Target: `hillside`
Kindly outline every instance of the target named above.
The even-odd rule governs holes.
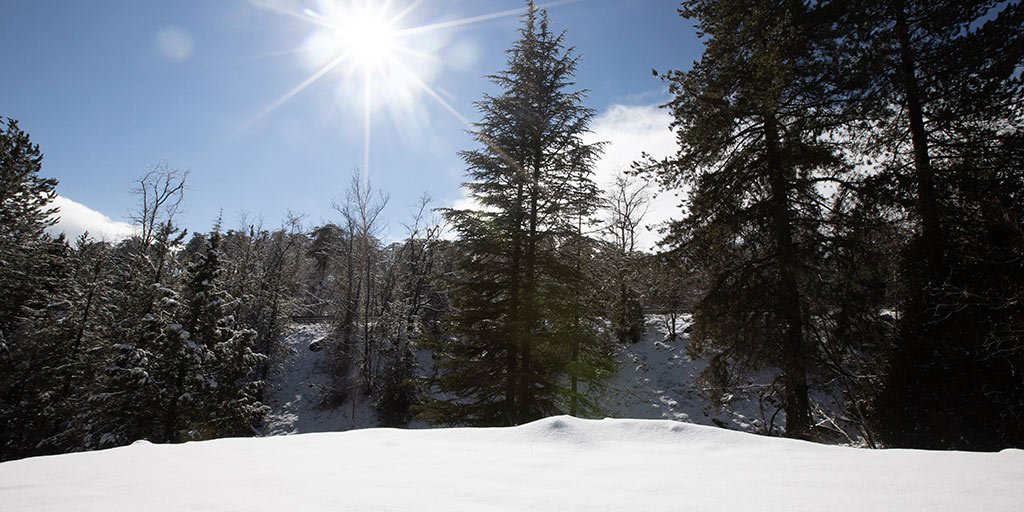
[[[647,318],[646,332],[638,343],[617,348],[616,355],[618,370],[607,382],[598,404],[606,417],[641,419],[668,419],[703,425],[718,425],[734,430],[757,432],[765,430],[765,417],[769,418],[775,409],[762,410],[757,398],[758,387],[754,382],[746,386],[752,392],[730,395],[727,405],[718,411],[698,392],[697,375],[708,365],[705,359],[693,358],[687,353],[688,335],[683,333],[675,340],[666,339],[667,330],[662,315],[652,315]],[[323,408],[320,395],[331,386],[331,380],[325,370],[326,351],[313,352],[308,349],[310,343],[328,335],[328,325],[307,324],[299,326],[285,338],[293,352],[273,378],[269,403],[272,413],[263,432],[268,435],[338,431],[379,426],[374,412],[369,403],[359,402],[353,410],[351,401],[334,408]],[[814,396],[816,402],[833,417],[840,416],[833,398],[826,396]],[[430,373],[431,356],[425,351],[418,359],[420,374],[425,376]],[[688,316],[680,320],[680,332],[689,322]],[[423,428],[428,426],[414,421],[411,428]],[[838,435],[837,441],[848,441],[843,435]],[[784,420],[776,418],[776,428]],[[856,437],[854,428],[847,434]]]

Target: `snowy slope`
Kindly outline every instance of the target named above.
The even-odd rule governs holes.
[[[699,391],[698,376],[708,365],[708,359],[691,357],[688,353],[689,335],[680,332],[691,323],[690,315],[683,315],[678,321],[679,338],[672,340],[667,338],[667,317],[660,315],[648,315],[646,322],[646,331],[640,342],[617,348],[618,371],[608,382],[600,404],[606,416],[618,418],[651,419],[669,419],[704,425],[718,425],[729,429],[751,432],[765,432],[778,406],[761,402],[759,395],[774,379],[777,373],[766,369],[748,377],[732,393],[722,397],[723,408],[718,411]],[[860,444],[856,425],[843,421],[845,415],[842,400],[822,391],[813,391],[810,396],[813,408],[812,414],[819,425],[832,432],[835,441],[847,444]],[[773,432],[780,432],[784,427],[784,414],[777,414],[774,418]]]
[[[761,415],[756,400],[749,397],[736,397],[728,410],[717,411],[698,392],[697,377],[707,366],[707,360],[693,359],[687,354],[688,334],[682,334],[675,340],[667,339],[667,330],[664,316],[652,315],[647,317],[645,335],[637,343],[619,347],[617,351],[619,370],[609,381],[600,404],[609,417],[644,419],[669,419],[706,425],[715,425],[714,420],[735,430],[753,430],[762,426]],[[679,333],[691,322],[688,315],[678,321]]]
[[[598,403],[604,416],[615,418],[650,419],[668,419],[704,425],[718,425],[741,431],[763,431],[774,409],[762,410],[756,396],[757,387],[750,382],[751,393],[733,395],[726,408],[718,411],[698,393],[697,376],[707,365],[707,360],[691,358],[687,353],[688,335],[682,334],[675,340],[666,339],[667,330],[664,316],[652,315],[647,318],[646,332],[638,343],[617,347],[618,372],[609,379]],[[362,401],[356,405],[354,419],[351,402],[331,409],[321,404],[321,393],[330,388],[331,380],[326,371],[327,351],[312,352],[308,348],[310,342],[324,338],[328,333],[327,325],[306,324],[297,326],[284,340],[292,349],[293,355],[273,378],[268,403],[272,412],[263,431],[267,435],[338,431],[379,426],[371,405]],[[432,362],[429,351],[419,351],[417,359],[423,375],[429,375]],[[691,322],[688,315],[679,320],[679,332]],[[415,420],[409,427],[426,429],[431,426]],[[821,395],[816,402],[828,405],[833,399]],[[830,414],[834,417],[842,412],[832,403]],[[761,381],[770,382],[770,377],[763,377]],[[783,422],[780,414],[776,427]]]
[[[868,450],[820,445],[662,420],[583,420],[558,416],[513,428],[412,430],[379,429],[247,439],[228,439],[172,445],[137,444],[103,451],[26,459],[0,464],[0,508],[7,512],[63,510],[88,511],[131,510],[155,511],[365,511],[524,511],[606,510],[613,511],[711,511],[734,510],[781,511],[1019,511],[1024,501],[1024,450],[1007,450],[997,453],[932,452],[908,450]]]
[[[341,407],[326,408],[322,399],[333,383],[327,369],[327,350],[312,351],[308,348],[312,342],[325,339],[329,332],[328,324],[303,324],[295,327],[285,337],[285,342],[290,349],[291,354],[273,374],[268,392],[267,404],[272,410],[262,431],[266,435],[283,435],[299,433],[339,431],[376,426],[376,416],[366,403],[358,403],[353,414],[351,403]]]

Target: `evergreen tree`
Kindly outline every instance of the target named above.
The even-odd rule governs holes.
[[[667,241],[676,247],[678,256],[708,281],[694,308],[694,331],[690,347],[711,352],[714,358],[705,376],[728,388],[734,372],[771,366],[781,369],[781,402],[785,412],[787,436],[807,437],[811,425],[809,381],[816,350],[813,337],[817,288],[814,278],[824,247],[821,239],[824,199],[817,183],[833,179],[841,164],[825,135],[834,119],[829,108],[831,82],[819,79],[824,52],[817,44],[829,26],[818,19],[819,13],[800,1],[685,1],[679,13],[695,20],[707,43],[702,57],[688,72],[674,71],[664,74],[674,98],[669,103],[680,148],[679,155],[646,168],[667,186],[691,185],[685,219],[672,225]]]
[[[450,319],[451,334],[436,347],[440,358],[439,390],[452,399],[430,403],[424,412],[430,420],[443,423],[487,425],[518,424],[558,412],[564,406],[567,369],[571,362],[582,365],[584,348],[595,345],[596,339],[572,340],[584,331],[578,327],[592,321],[583,276],[589,249],[580,244],[579,220],[593,211],[597,196],[589,175],[601,146],[582,142],[594,113],[582,105],[585,92],[570,90],[577,61],[571,48],[565,48],[565,35],[551,33],[546,12],[529,3],[519,39],[508,52],[507,69],[489,78],[501,89],[496,96],[487,95],[477,105],[484,119],[476,125],[475,135],[482,148],[462,152],[470,180],[466,185],[480,209],[446,211],[447,218],[462,237],[452,298],[455,312]]]
[[[114,287],[117,269],[112,253],[112,247],[109,243],[93,241],[86,233],[81,236],[68,256],[67,313],[65,322],[55,324],[63,326],[69,353],[74,357],[66,363],[70,373],[60,381],[59,394],[68,404],[68,413],[63,431],[51,441],[56,451],[77,451],[91,446],[87,439],[94,430],[93,422],[96,418],[94,402],[97,391],[102,388],[105,374],[104,370],[112,354],[111,345],[116,336],[114,329],[118,312],[116,306],[119,293]]]
[[[181,344],[177,349],[174,383],[177,398],[170,403],[167,427],[177,431],[185,428],[189,438],[209,438],[230,435],[244,435],[261,422],[266,409],[259,400],[262,382],[253,379],[255,370],[265,357],[252,351],[256,340],[256,330],[238,327],[233,313],[239,306],[224,288],[225,269],[220,249],[222,237],[218,223],[211,235],[202,238],[202,246],[186,269],[182,297],[184,313],[179,333]]]
[[[22,315],[24,305],[42,299],[38,280],[46,274],[36,265],[47,264],[34,256],[46,252],[51,239],[44,231],[56,222],[54,215],[57,210],[50,204],[56,196],[55,188],[58,181],[40,176],[42,156],[38,145],[32,143],[28,134],[22,131],[15,120],[8,118],[5,123],[1,117],[0,122],[4,125],[0,131],[0,281],[5,292],[0,297],[0,340],[13,329]]]
[[[69,351],[66,327],[68,323],[67,286],[67,245],[62,238],[52,239],[45,230],[54,224],[57,210],[50,205],[56,195],[56,180],[40,177],[42,155],[39,148],[13,119],[0,119],[0,203],[0,340],[0,460],[48,452],[43,442],[60,433],[69,414],[67,402],[61,394],[53,392],[54,383],[70,376],[71,371],[66,364],[78,356]]]
[[[73,417],[81,397],[78,386],[82,384],[84,352],[73,345],[75,323],[74,312],[74,284],[69,275],[71,252],[61,238],[37,246],[31,270],[40,272],[32,281],[39,287],[22,306],[16,324],[7,333],[4,346],[0,348],[0,391],[3,395],[0,416],[5,431],[0,437],[5,443],[0,457],[7,458],[57,453],[68,447],[75,447]]]
[[[116,333],[103,387],[95,396],[94,405],[97,409],[97,418],[92,423],[94,430],[88,441],[91,447],[110,447],[145,439],[156,442],[178,441],[177,412],[172,405],[179,402],[183,375],[179,375],[185,351],[182,346],[188,344],[187,333],[183,333],[178,318],[181,306],[176,288],[179,273],[172,255],[184,236],[169,220],[156,226],[149,244],[144,246],[142,237],[134,238],[120,248],[122,273],[115,286],[122,291],[117,303],[120,314],[114,328]]]
[[[136,222],[140,228],[137,235],[120,244],[115,252],[115,261],[120,270],[113,287],[120,292],[114,299],[118,314],[113,326],[114,336],[102,386],[93,396],[95,412],[86,441],[89,447],[119,446],[140,439],[155,441],[174,441],[179,432],[171,423],[178,422],[171,405],[179,400],[179,358],[182,354],[182,346],[188,343],[178,320],[180,305],[178,292],[180,269],[174,255],[185,236],[174,224],[173,217],[183,197],[184,175],[166,168],[155,168],[138,181],[141,204]]]
[[[297,218],[290,217],[285,226],[272,232],[250,225],[247,230],[229,231],[221,238],[220,247],[224,269],[223,288],[234,300],[233,312],[237,326],[252,329],[257,333],[253,351],[267,356],[257,370],[256,380],[266,380],[272,369],[272,363],[289,353],[283,342],[283,334],[288,325],[290,315],[298,313],[301,276],[305,269],[304,248],[305,236],[301,231]],[[318,291],[311,291],[311,295],[319,296]]]

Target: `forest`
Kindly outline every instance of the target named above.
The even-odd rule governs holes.
[[[768,377],[759,398],[773,412],[768,433],[826,442],[816,391],[837,392],[861,446],[985,450],[1024,446],[1024,5],[1021,1],[685,0],[678,25],[697,24],[704,54],[688,68],[653,71],[668,92],[677,152],[666,159],[644,155],[603,189],[593,178],[603,144],[585,142],[595,115],[574,75],[580,57],[569,33],[554,30],[546,10],[530,2],[504,69],[487,77],[499,92],[478,99],[473,146],[460,152],[473,207],[447,208],[424,196],[393,240],[381,235],[388,196],[357,171],[333,205],[336,220],[314,226],[298,213],[274,227],[252,218],[217,219],[210,232],[188,232],[179,222],[189,175],[167,163],[152,166],[135,181],[134,235],[119,241],[57,234],[57,181],[46,177],[42,150],[13,118],[5,118],[0,133],[0,461],[126,445],[142,438],[160,444],[257,434],[267,415],[267,383],[290,353],[281,340],[297,321],[315,320],[331,326],[323,347],[335,384],[321,398],[326,408],[359,398],[372,402],[379,426],[511,426],[561,414],[600,419],[603,383],[616,370],[615,349],[637,342],[652,311],[671,319],[669,339],[688,336],[690,352],[711,362],[698,378],[700,395],[713,405],[755,375]],[[661,245],[652,253],[636,243],[652,196],[662,188],[686,189],[675,219],[660,227]]]

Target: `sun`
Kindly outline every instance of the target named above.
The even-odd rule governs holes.
[[[421,88],[415,77],[419,77],[429,81],[443,63],[434,53],[432,47],[424,42],[425,34],[411,33],[405,25],[409,11],[419,2],[414,2],[402,10],[395,11],[392,2],[376,0],[321,0],[315,9],[306,8],[300,15],[315,25],[302,48],[305,61],[309,64],[314,80],[328,73],[337,77],[336,86],[341,102],[360,110],[388,108],[403,108],[417,101]]]
[[[354,63],[365,71],[370,70],[396,58],[399,31],[393,19],[389,19],[385,10],[374,10],[371,3],[359,9],[354,9],[337,20],[331,34],[334,41],[334,51],[338,54],[348,54]]]
[[[257,7],[308,24],[311,28],[304,44],[296,51],[284,51],[281,55],[299,54],[310,69],[309,76],[254,116],[244,127],[267,115],[318,81],[333,76],[340,105],[361,113],[363,138],[363,172],[368,174],[370,165],[370,148],[374,111],[385,110],[395,126],[408,126],[423,118],[419,113],[424,107],[422,99],[425,95],[467,127],[471,125],[432,84],[443,67],[450,65],[443,56],[443,50],[453,32],[461,28],[490,20],[522,15],[526,7],[413,25],[409,15],[427,0],[248,0]],[[556,0],[540,8],[578,0]]]

